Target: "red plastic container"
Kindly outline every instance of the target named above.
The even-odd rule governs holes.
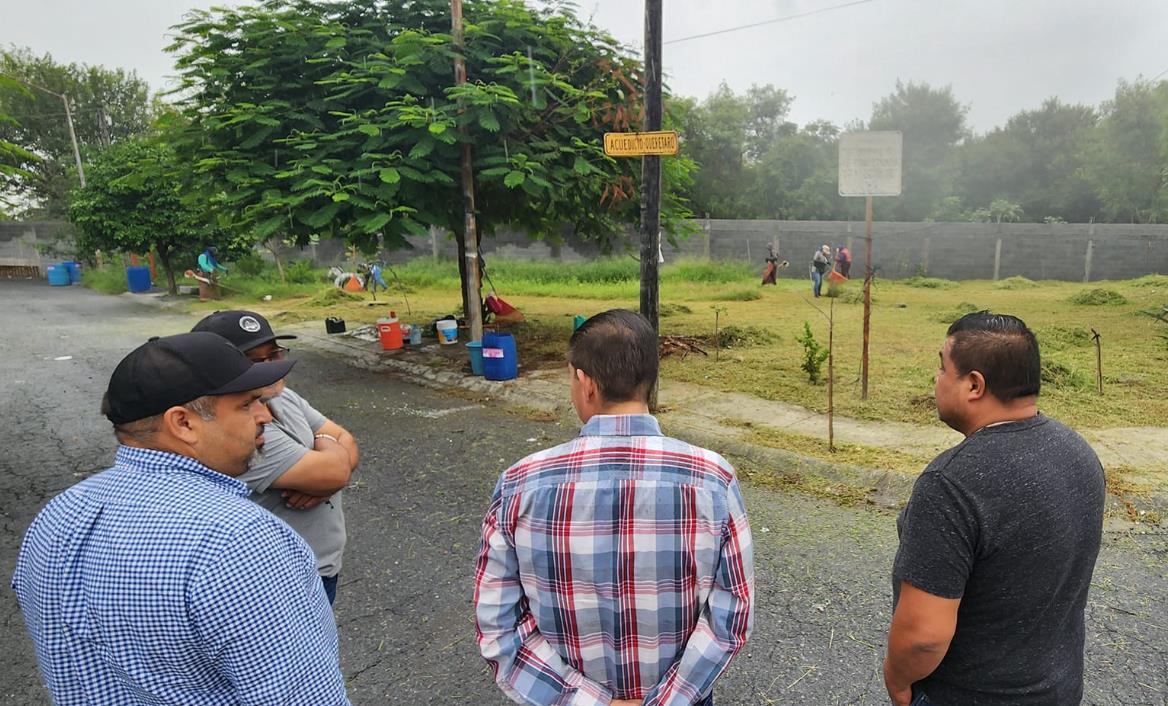
[[[389,318],[385,318],[379,319],[377,323],[380,342],[383,350],[395,350],[403,348],[403,341],[401,325],[394,311],[391,311]]]

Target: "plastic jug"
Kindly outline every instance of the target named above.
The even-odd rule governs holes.
[[[396,316],[396,312],[390,311],[390,317],[378,319],[377,323],[380,342],[383,350],[396,350],[403,348],[403,340],[402,336],[401,325]]]

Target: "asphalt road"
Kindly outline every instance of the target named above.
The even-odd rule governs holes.
[[[354,704],[452,705],[505,703],[476,652],[470,606],[472,565],[481,518],[499,470],[525,453],[563,440],[576,433],[574,427],[516,417],[488,403],[442,395],[403,380],[302,351],[288,383],[326,414],[356,433],[364,458],[345,500],[350,536],[336,609],[343,665]],[[809,497],[745,485],[756,549],[758,595],[755,634],[717,687],[719,704],[887,703],[879,672],[890,601],[889,569],[895,546],[894,515],[869,508],[844,508]],[[150,335],[187,331],[196,319],[79,289],[0,280],[0,516],[0,572],[7,584],[23,530],[49,497],[110,463],[115,441],[97,409],[110,372],[121,356]],[[1107,535],[1088,608],[1086,704],[1168,704],[1168,536],[1127,532]],[[0,701],[11,704],[47,704],[13,592],[0,589],[4,659],[0,665]]]

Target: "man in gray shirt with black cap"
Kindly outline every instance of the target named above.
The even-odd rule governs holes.
[[[264,426],[264,444],[252,461],[251,466],[239,479],[251,487],[253,500],[285,521],[305,539],[316,554],[318,570],[330,603],[334,602],[346,539],[346,529],[342,504],[342,492],[359,460],[357,445],[349,432],[320,413],[281,381],[264,391],[264,399],[274,419]],[[277,341],[297,338],[292,335],[276,335],[264,316],[251,311],[231,310],[212,313],[199,322],[192,330],[213,332],[227,339],[255,363],[285,359],[287,351]]]

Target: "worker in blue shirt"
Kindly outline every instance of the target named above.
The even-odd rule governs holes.
[[[197,258],[200,301],[219,298],[219,292],[217,279],[219,272],[227,273],[228,269],[217,261],[218,251],[216,247],[211,246],[206,248]]]
[[[290,527],[248,499],[248,487],[238,479],[263,441],[262,426],[273,419],[261,399],[264,390],[285,377],[293,361],[254,363],[218,334],[201,332],[152,339],[133,351],[115,368],[102,403],[102,413],[112,422],[119,444],[113,466],[60,493],[38,514],[25,534],[12,582],[35,648],[42,678],[55,704],[298,704],[324,706],[349,703],[339,667],[337,631],[310,548]]]

